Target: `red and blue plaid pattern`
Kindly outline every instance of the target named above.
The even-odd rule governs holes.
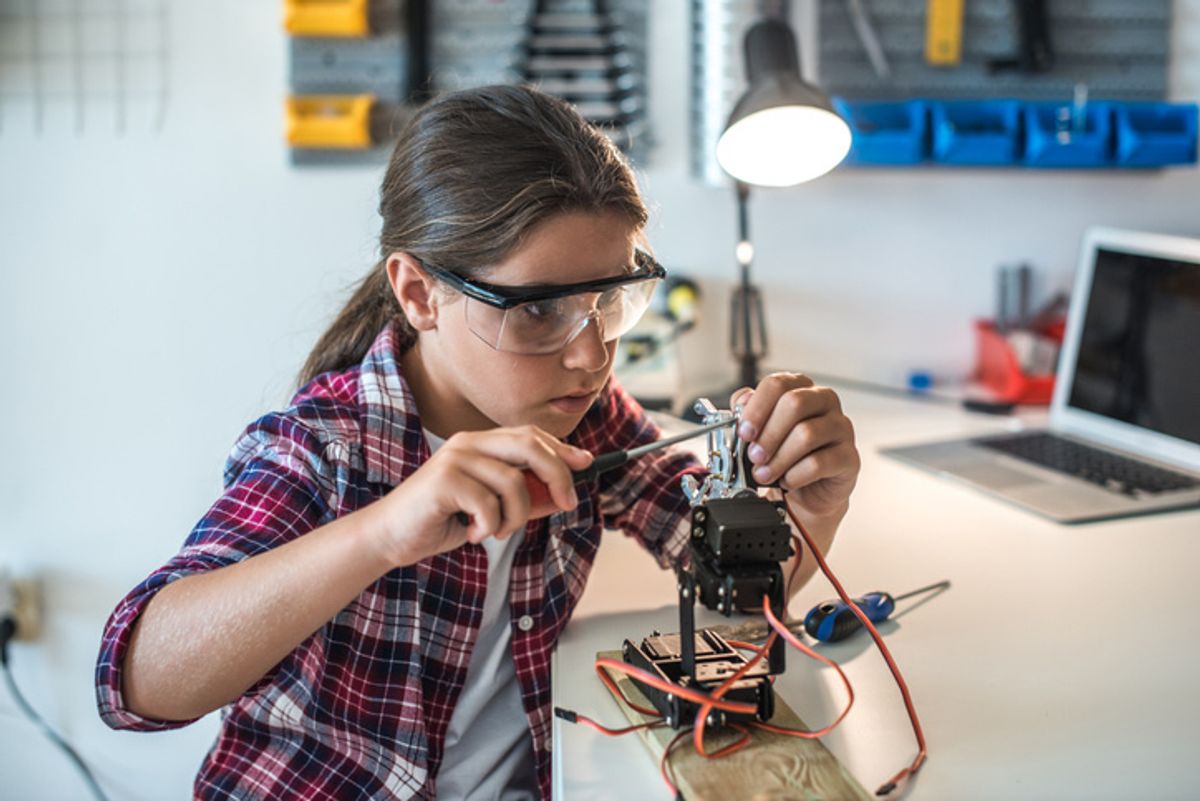
[[[196,777],[195,796],[201,799],[435,799],[435,782],[448,722],[465,678],[486,591],[486,556],[483,547],[470,544],[384,575],[224,711],[222,729]],[[190,533],[180,552],[123,598],[105,626],[96,672],[99,715],[113,728],[154,731],[187,725],[144,718],[129,711],[122,694],[122,667],[137,616],[160,588],[184,576],[226,566],[283,544],[374,501],[411,475],[430,456],[412,396],[398,369],[397,339],[390,325],[380,334],[359,367],[321,375],[299,392],[287,411],[269,414],[249,426],[235,445],[224,472],[225,491]],[[573,511],[530,523],[515,557],[511,577],[512,651],[534,748],[542,798],[550,799],[551,652],[583,590],[604,527],[617,528],[637,538],[667,568],[679,558],[687,539],[687,504],[678,487],[681,475],[703,469],[691,455],[668,451],[647,456],[600,478]],[[613,380],[566,441],[598,454],[657,440],[660,430]],[[535,623],[527,631],[517,624],[526,615]]]

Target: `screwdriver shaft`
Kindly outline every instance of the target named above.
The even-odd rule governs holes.
[[[724,427],[733,425],[734,420],[727,420],[697,428],[628,450],[628,458],[633,459],[665,447],[685,441],[705,433]]]
[[[951,583],[948,579],[906,593],[901,595],[893,596],[893,600],[897,601],[930,591],[935,590],[939,590],[949,588]]]

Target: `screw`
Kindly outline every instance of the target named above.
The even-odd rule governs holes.
[[[707,514],[705,510],[701,509],[696,509],[694,515],[695,520],[698,522],[702,522],[706,520]]]
[[[704,528],[700,526],[693,527],[693,538],[702,538],[704,535]]]
[[[726,592],[725,588],[723,585],[718,587],[718,596],[720,597],[724,597]]]

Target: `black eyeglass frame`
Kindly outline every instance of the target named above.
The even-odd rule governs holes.
[[[636,271],[624,275],[573,284],[542,284],[516,287],[492,284],[465,278],[453,272],[420,262],[427,272],[467,296],[499,309],[506,310],[528,302],[556,299],[576,294],[604,291],[622,285],[649,280],[664,279],[668,273],[646,250],[636,249],[634,257]]]

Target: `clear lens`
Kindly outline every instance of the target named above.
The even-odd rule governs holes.
[[[604,341],[611,341],[628,332],[642,316],[649,304],[658,280],[643,280],[615,287],[600,293],[584,293],[553,299],[524,303],[506,310],[499,309],[472,298],[465,298],[467,324],[471,330],[485,342],[497,350],[522,354],[548,354],[560,350],[582,332],[589,322],[599,327]]]

